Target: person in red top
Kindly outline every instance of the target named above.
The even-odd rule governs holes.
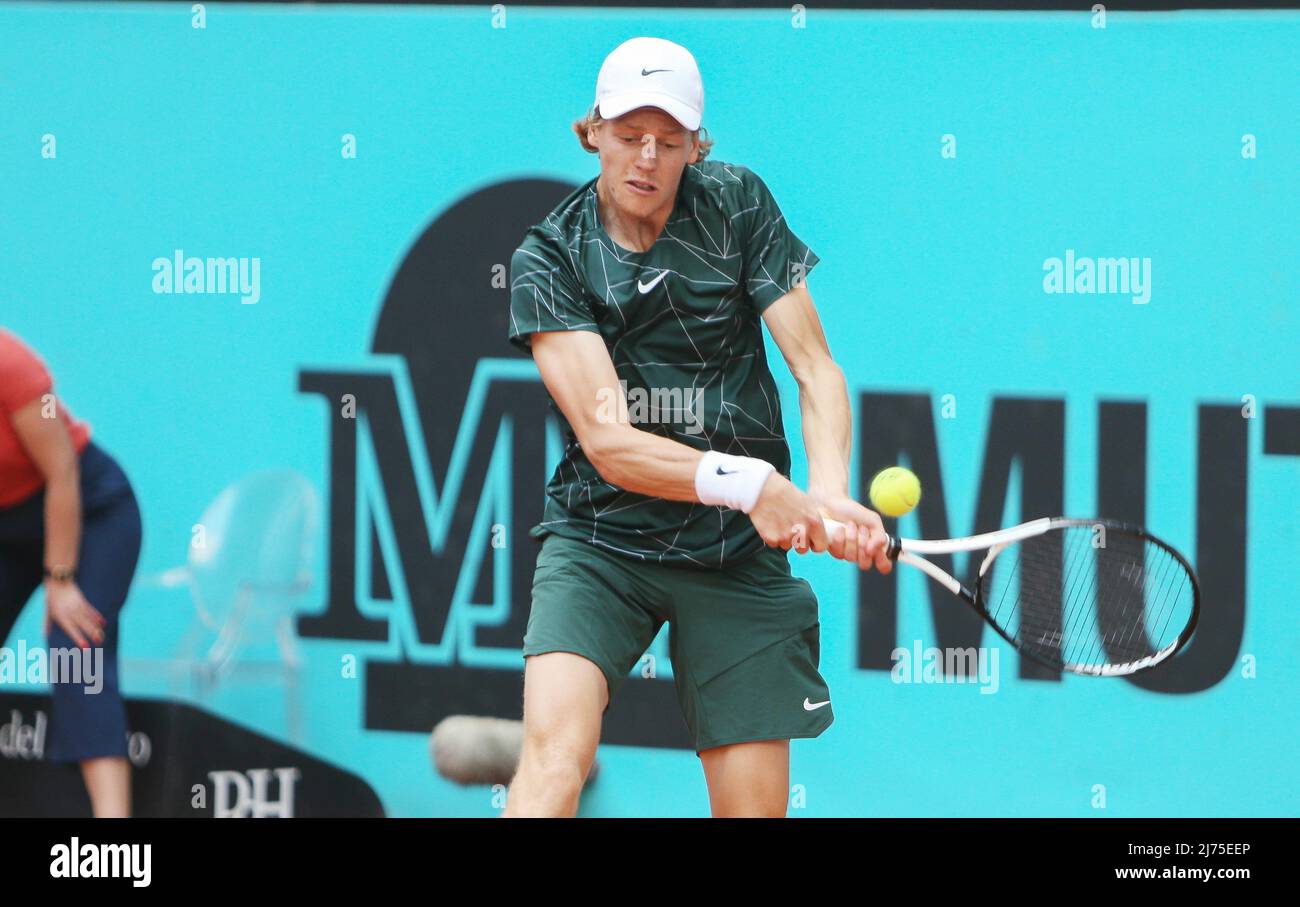
[[[14,334],[0,327],[0,642],[4,641],[36,588],[44,586],[53,711],[46,758],[53,762],[79,762],[96,817],[124,817],[130,814],[130,785],[125,708],[119,691],[117,659],[119,619],[138,559],[141,542],[141,518],[131,485],[116,461],[90,439],[90,425],[75,418],[54,395],[52,378],[41,358]],[[83,670],[74,679],[56,674],[55,663],[75,651]]]

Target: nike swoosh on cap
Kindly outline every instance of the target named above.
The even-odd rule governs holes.
[[[646,76],[653,73],[660,72],[670,72],[673,70],[667,69],[659,69],[647,70],[643,68],[641,71],[641,76]]]

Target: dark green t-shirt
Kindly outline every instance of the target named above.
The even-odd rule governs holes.
[[[639,254],[616,245],[599,222],[595,178],[567,197],[539,224],[531,228],[512,258],[510,341],[527,350],[531,332],[587,330],[602,335],[627,396],[630,424],[699,449],[762,458],[788,478],[790,462],[777,391],[766,361],[760,313],[801,281],[819,260],[791,231],[771,194],[759,176],[739,165],[707,161],[685,167],[672,213],[652,249]],[[543,521],[532,532],[538,538],[550,533],[588,542],[626,556],[660,563],[717,568],[736,563],[764,546],[747,514],[720,507],[666,500],[629,492],[605,482],[585,456],[571,428],[552,400],[564,432],[565,453],[548,485]],[[607,415],[617,416],[617,401],[599,400]]]

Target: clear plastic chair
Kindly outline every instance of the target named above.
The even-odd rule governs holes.
[[[191,681],[204,699],[233,673],[271,670],[284,676],[289,739],[301,739],[301,713],[298,693],[300,660],[293,624],[296,604],[313,586],[312,564],[319,519],[317,492],[304,476],[291,470],[269,470],[250,474],[224,489],[206,509],[194,527],[186,565],[163,572],[156,581],[166,587],[188,586],[198,617],[180,645],[180,661],[190,668]],[[273,638],[279,652],[279,662],[258,661],[241,657],[250,647]]]

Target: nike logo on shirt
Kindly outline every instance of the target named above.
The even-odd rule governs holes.
[[[652,289],[669,273],[665,270],[660,272],[648,283],[644,283],[638,279],[638,290],[643,294],[647,293]]]

